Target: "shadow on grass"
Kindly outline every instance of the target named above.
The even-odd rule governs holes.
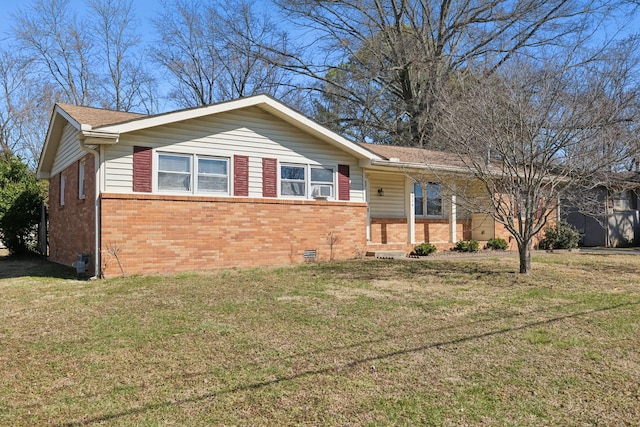
[[[146,405],[79,421],[68,422],[54,425],[60,427],[82,426],[99,423],[107,422],[131,415],[141,414],[146,412],[178,405],[200,402],[217,397],[238,392],[256,390],[280,383],[287,382],[318,375],[323,375],[342,370],[355,368],[359,366],[395,357],[441,347],[455,345],[478,340],[551,324],[587,315],[640,305],[640,302],[627,302],[596,309],[582,311],[562,316],[558,316],[548,319],[527,323],[519,326],[504,328],[497,328],[480,333],[449,340],[444,340],[406,348],[366,357],[336,366],[311,369],[295,374],[266,381],[260,381],[205,394],[185,399],[179,399]]]
[[[68,279],[77,279],[76,270],[70,267],[48,261],[44,257],[36,256],[23,256],[19,257],[6,255],[0,256],[0,279],[5,279],[23,277],[44,277]]]

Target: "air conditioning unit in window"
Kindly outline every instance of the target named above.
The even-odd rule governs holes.
[[[330,185],[315,185],[313,191],[313,197],[316,198],[328,198],[332,196],[332,188],[334,188]]]

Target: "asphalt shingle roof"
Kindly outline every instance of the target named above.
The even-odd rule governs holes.
[[[57,105],[79,123],[91,125],[93,129],[101,127],[129,121],[144,117],[147,115],[137,113],[123,112],[96,108],[79,106],[59,103]]]
[[[456,167],[466,167],[460,156],[454,153],[439,151],[410,147],[397,146],[362,143],[360,145],[372,152],[389,160],[396,157],[400,162],[404,163],[427,164],[435,166]]]

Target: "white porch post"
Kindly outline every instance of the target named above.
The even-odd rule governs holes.
[[[413,180],[409,177],[405,177],[405,204],[407,220],[407,243],[412,244],[416,244],[415,235],[415,198]]]
[[[450,233],[450,239],[452,243],[456,243],[458,241],[457,236],[457,215],[456,192],[455,184],[452,188],[451,201],[450,213],[449,217]]]
[[[363,171],[364,193],[364,199],[367,205],[366,212],[366,238],[367,242],[371,242],[371,218],[370,207],[371,203],[370,190],[369,180],[367,179]]]

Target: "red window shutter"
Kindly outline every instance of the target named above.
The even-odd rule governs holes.
[[[349,165],[338,165],[338,200],[350,200],[350,169]]]
[[[133,192],[152,192],[152,148],[146,147],[134,146],[133,161]]]
[[[267,158],[263,158],[262,163],[263,170],[262,173],[263,183],[262,181],[263,193],[263,197],[277,197],[277,159]]]
[[[240,196],[247,197],[249,194],[248,184],[249,166],[249,156],[234,155],[234,196]]]

